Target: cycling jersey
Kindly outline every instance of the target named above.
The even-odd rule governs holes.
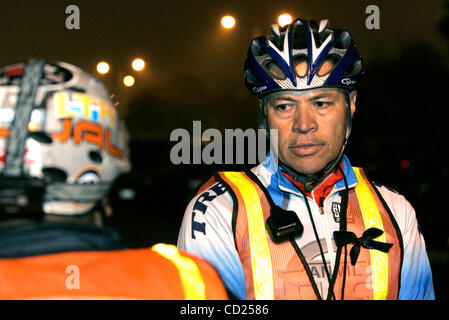
[[[247,299],[247,294],[244,268],[236,244],[235,225],[235,201],[232,194],[223,183],[217,182],[197,195],[188,205],[181,228],[178,241],[178,247],[201,256],[210,262],[217,270],[228,289],[239,299]],[[404,197],[391,189],[380,185],[375,186],[387,205],[398,228],[402,242],[402,260],[398,259],[396,263],[401,264],[398,299],[434,299],[434,294],[431,271],[425,247],[424,239],[418,228],[415,211]],[[270,155],[264,162],[251,170],[267,190],[276,205],[296,213],[304,227],[304,233],[295,240],[309,266],[315,282],[321,295],[326,297],[329,285],[321,255],[303,195],[285,175],[280,172],[273,159]],[[332,189],[320,203],[313,191],[307,199],[328,269],[332,274],[337,247],[332,233],[339,230],[342,195],[346,187],[343,178],[334,184]],[[342,160],[344,172],[349,189],[354,189],[359,182],[346,156]],[[370,273],[372,269],[368,268],[365,272]],[[346,277],[351,277],[349,270]]]

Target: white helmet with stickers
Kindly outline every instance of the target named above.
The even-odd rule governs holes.
[[[0,68],[0,217],[27,215],[36,215],[40,213],[67,215],[81,215],[90,211],[106,194],[117,176],[130,170],[128,142],[128,135],[118,109],[101,83],[86,72],[72,65],[61,62],[47,62],[41,59],[32,59],[27,62]]]

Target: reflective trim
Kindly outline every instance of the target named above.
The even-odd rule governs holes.
[[[382,219],[374,198],[365,179],[362,175],[359,168],[353,167],[355,173],[358,181],[358,183],[355,189],[357,197],[362,214],[364,225],[366,230],[372,227],[382,230],[384,233],[374,240],[386,243],[386,235],[383,226]],[[388,254],[378,250],[369,249],[372,269],[372,280],[373,300],[383,300],[387,298],[388,290]]]
[[[201,273],[196,263],[190,258],[181,255],[176,247],[177,246],[165,244],[160,243],[153,246],[151,250],[152,250],[174,263],[178,270],[181,280],[185,295],[185,300],[203,300],[206,298],[205,289],[205,284],[202,278]]]
[[[256,300],[274,300],[274,289],[272,269],[271,258],[268,245],[267,234],[265,227],[265,222],[261,202],[257,190],[249,178],[240,172],[223,172],[223,175],[239,190],[246,209],[248,225],[249,239],[253,280],[255,296]]]

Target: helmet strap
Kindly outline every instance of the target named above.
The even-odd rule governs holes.
[[[11,177],[18,177],[23,175],[23,160],[25,152],[25,145],[28,134],[28,125],[32,111],[35,105],[35,100],[40,81],[42,77],[45,61],[41,59],[31,59],[26,64],[23,77],[21,82],[19,95],[13,120],[10,127],[8,139],[6,143],[6,154],[3,175]]]

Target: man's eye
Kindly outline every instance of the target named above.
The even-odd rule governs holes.
[[[319,108],[324,108],[329,106],[333,103],[332,102],[322,101],[318,101],[314,102],[314,105],[318,107]]]
[[[280,105],[276,105],[275,109],[277,110],[284,111],[289,109],[289,107],[293,107],[289,104],[278,104]]]

